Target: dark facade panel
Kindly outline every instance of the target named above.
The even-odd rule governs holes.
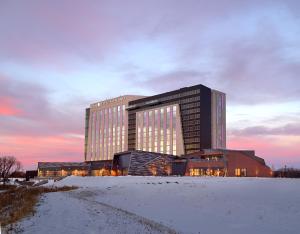
[[[175,162],[176,161],[172,162],[172,175],[183,176],[185,175],[187,163],[186,161],[181,161]]]
[[[203,149],[208,149],[212,148],[211,121],[211,91],[208,87],[203,87],[201,90],[201,104],[200,102],[201,108],[201,116],[200,123],[201,127],[200,136],[200,148]]]

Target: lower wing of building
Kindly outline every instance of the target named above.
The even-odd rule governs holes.
[[[200,151],[182,156],[181,157],[174,155],[143,151],[139,150],[127,151],[115,154],[113,160],[89,161],[77,163],[75,162],[42,162],[38,163],[38,176],[41,177],[51,178],[62,177],[70,175],[81,176],[107,176],[111,175],[116,176],[124,175],[141,176],[168,176],[172,175],[189,176],[218,176],[241,177],[272,177],[272,170],[266,165],[264,160],[256,156],[254,151],[244,150],[210,149]]]

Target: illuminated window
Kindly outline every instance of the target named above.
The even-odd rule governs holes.
[[[194,169],[191,169],[189,170],[190,174],[190,176],[200,176],[200,169],[198,168]]]
[[[237,177],[241,176],[241,169],[240,168],[236,168],[235,171],[235,176],[239,176]]]
[[[158,152],[159,151],[158,144],[158,129],[159,123],[158,114],[158,110],[155,110],[154,115],[155,115],[154,118],[154,152]]]
[[[147,149],[147,119],[148,115],[147,117],[147,112],[144,112],[143,115],[143,151],[146,151]]]
[[[125,127],[123,124],[122,129],[122,151],[125,151]]]
[[[91,122],[92,122],[91,131],[92,131],[91,138],[91,155],[92,153],[91,158],[94,152],[94,137],[95,131],[94,133],[95,125],[95,113],[92,113],[92,117]]]
[[[176,106],[170,106],[162,107],[157,109],[139,112],[136,115],[136,129],[137,133],[136,138],[136,148],[139,150],[159,152],[159,153],[176,154]]]
[[[160,153],[164,153],[164,110],[162,107],[160,110]]]
[[[166,152],[167,154],[171,154],[172,153],[171,150],[171,116],[170,107],[167,107],[166,120]]]
[[[149,125],[148,130],[149,138],[148,147],[148,151],[150,151],[151,153],[152,149],[152,134],[153,120],[152,111],[150,111],[149,114],[148,127]]]
[[[138,113],[137,120],[137,130],[138,128],[137,135],[137,149],[140,150],[141,150],[142,139],[141,138],[141,132],[142,124],[141,113]]]
[[[172,146],[173,155],[176,155],[177,154],[176,141],[176,106],[174,105],[172,109],[172,142],[173,148]]]

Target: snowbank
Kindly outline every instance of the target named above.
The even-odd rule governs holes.
[[[296,233],[300,228],[299,218],[300,214],[300,180],[294,179],[256,178],[231,178],[193,177],[81,177],[70,176],[60,181],[50,183],[56,186],[72,185],[82,187],[75,193],[82,193],[82,197],[91,202],[99,204],[104,204],[124,210],[157,222],[183,233],[202,233],[206,234],[225,233],[252,233]]]

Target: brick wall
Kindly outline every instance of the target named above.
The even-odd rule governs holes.
[[[227,153],[226,151],[227,165],[227,170],[228,176],[235,176],[235,169],[239,168],[240,169],[246,168],[247,170],[247,176],[250,177],[272,177],[272,172],[270,168],[260,161],[257,161],[255,158],[245,154],[239,151],[228,151]]]

